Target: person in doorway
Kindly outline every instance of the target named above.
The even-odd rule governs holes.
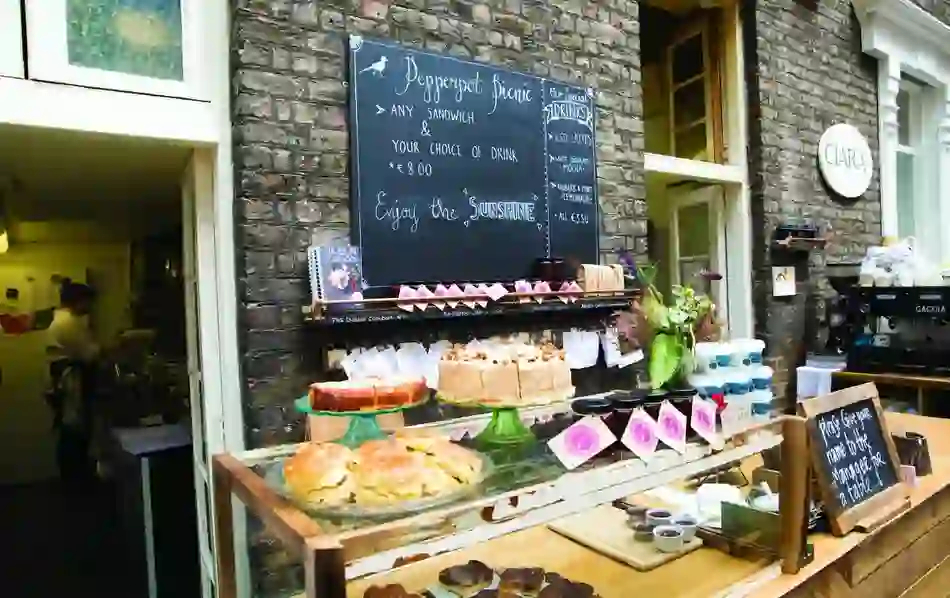
[[[95,479],[95,468],[89,455],[94,423],[93,406],[96,389],[97,364],[101,350],[93,335],[89,322],[89,315],[96,295],[91,287],[66,280],[61,287],[59,308],[55,310],[48,332],[49,338],[50,374],[52,389],[49,394],[49,401],[54,413],[54,427],[57,434],[57,462],[63,482],[86,483]]]

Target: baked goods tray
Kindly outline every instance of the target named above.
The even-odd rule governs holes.
[[[480,453],[475,453],[482,461],[482,480],[452,493],[413,500],[402,501],[386,505],[370,506],[351,504],[323,505],[319,506],[296,499],[289,491],[283,475],[284,460],[276,461],[263,466],[263,476],[268,485],[284,498],[306,513],[320,518],[337,519],[392,519],[447,505],[457,501],[478,495],[485,480],[492,475],[494,467],[490,458]]]

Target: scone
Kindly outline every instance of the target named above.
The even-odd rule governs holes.
[[[430,480],[431,475],[427,475],[423,454],[409,452],[398,443],[391,439],[367,442],[356,450],[360,465],[356,473],[356,486],[354,490],[354,499],[357,504],[366,505],[379,505],[419,499],[425,496],[427,483],[433,487],[439,482]]]
[[[481,481],[483,473],[483,461],[477,454],[446,439],[433,433],[407,433],[403,432],[396,435],[396,440],[406,446],[408,450],[424,454],[430,467],[442,470],[462,485],[470,485]]]
[[[348,448],[342,445],[333,443],[307,443],[296,454],[285,461],[283,470],[285,483],[294,498],[307,504],[316,505],[335,505],[348,502],[355,489],[355,482],[353,471],[357,463],[355,454]]]
[[[438,578],[440,584],[462,598],[470,598],[489,586],[494,579],[494,573],[492,569],[482,562],[476,560],[472,560],[465,564],[448,567],[440,572]]]

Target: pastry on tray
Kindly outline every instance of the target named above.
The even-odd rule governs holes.
[[[463,598],[471,598],[489,586],[494,580],[494,571],[484,563],[476,560],[470,560],[467,564],[453,566],[442,570],[438,576],[439,583],[447,589]]]
[[[479,483],[484,475],[484,461],[478,454],[453,443],[449,439],[426,433],[405,431],[390,438],[366,442],[355,451],[336,443],[307,443],[284,462],[284,480],[289,492],[295,499],[308,505],[321,506],[355,505],[377,507],[452,494]]]
[[[484,589],[478,592],[473,598],[522,598],[521,594],[515,591],[497,588],[499,589]]]
[[[507,569],[501,573],[500,578],[499,589],[515,591],[526,596],[536,596],[541,589],[545,579],[545,572],[542,568],[511,568]]]
[[[385,586],[373,586],[364,591],[363,598],[423,598],[421,594],[408,592],[402,585],[396,584],[390,584]]]
[[[334,382],[322,382],[311,384],[309,391],[310,406],[315,411],[332,411],[341,412],[385,409],[411,405],[423,399],[427,390],[424,379],[413,377],[395,377],[385,379],[381,378],[362,380],[350,380]]]
[[[592,586],[588,584],[580,582],[575,582],[559,576],[558,580],[549,583],[538,593],[538,598],[597,598]]]

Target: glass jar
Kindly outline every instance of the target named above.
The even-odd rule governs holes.
[[[644,404],[647,393],[645,390],[636,389],[628,391],[618,391],[612,394],[608,397],[611,402],[613,411],[605,420],[608,427],[618,440],[622,437],[629,422],[630,417],[633,411]]]

